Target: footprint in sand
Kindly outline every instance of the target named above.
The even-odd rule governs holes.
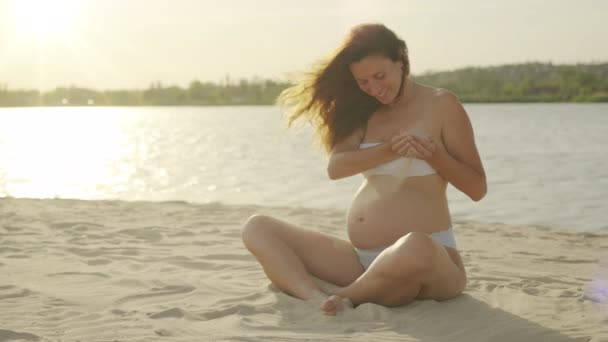
[[[3,300],[11,298],[19,298],[26,297],[32,294],[30,290],[10,285],[5,285],[7,286],[0,286],[0,301]],[[2,341],[1,338],[0,341]]]
[[[182,309],[178,308],[172,308],[157,313],[151,314],[153,313],[146,314],[152,319],[173,318],[181,318],[185,316],[185,312]]]
[[[52,278],[57,277],[70,276],[68,277],[77,276],[87,277],[102,278],[110,278],[110,276],[104,273],[98,272],[61,272],[57,273],[50,273],[45,275],[48,277],[52,277]]]
[[[36,335],[29,333],[21,333],[10,330],[0,329],[0,341],[22,340],[33,341],[39,341],[40,337]]]
[[[160,288],[152,288],[149,293],[140,294],[132,295],[121,298],[116,301],[117,304],[144,299],[148,299],[156,297],[176,295],[188,293],[194,291],[195,287],[191,286],[181,285],[170,285]]]

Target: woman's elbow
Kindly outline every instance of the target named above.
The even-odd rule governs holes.
[[[482,199],[484,198],[487,193],[487,184],[484,179],[484,181],[478,189],[475,189],[477,190],[469,195],[469,196],[473,201],[478,202]]]
[[[327,167],[327,174],[330,180],[335,180],[347,177],[344,172],[343,168],[338,167],[338,165],[330,160]]]
[[[337,172],[335,167],[332,167],[331,163],[327,168],[327,174],[330,180],[335,180],[341,178]]]

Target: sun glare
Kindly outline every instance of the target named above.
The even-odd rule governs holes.
[[[61,38],[66,36],[76,29],[76,25],[79,8],[79,4],[83,1],[73,0],[11,0],[10,5],[15,30],[22,36],[32,36],[39,39]]]

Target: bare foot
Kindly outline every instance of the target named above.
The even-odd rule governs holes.
[[[333,295],[329,297],[322,303],[321,308],[325,313],[325,315],[336,316],[338,312],[342,311],[348,308],[353,308],[353,304],[348,298],[344,298],[337,295]]]

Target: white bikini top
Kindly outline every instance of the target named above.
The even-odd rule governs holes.
[[[398,177],[409,178],[407,177],[422,176],[436,174],[436,170],[424,160],[413,158],[408,158],[402,157],[392,161],[379,165],[374,168],[367,170],[362,173],[366,178],[372,175],[390,175]],[[368,148],[382,144],[378,142],[372,143],[361,143],[359,148]]]

